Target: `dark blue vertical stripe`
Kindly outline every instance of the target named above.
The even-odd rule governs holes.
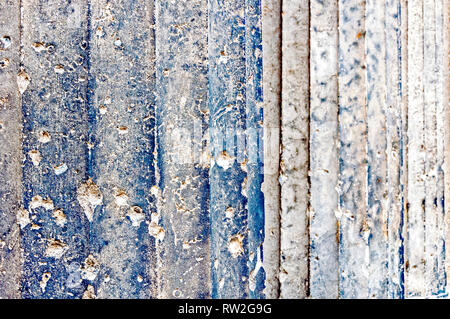
[[[86,1],[69,5],[63,0],[44,7],[35,2],[23,2],[22,16],[23,26],[22,35],[24,72],[29,76],[30,83],[22,97],[23,127],[23,150],[25,161],[23,165],[23,185],[24,207],[30,214],[31,224],[22,230],[22,240],[24,252],[24,259],[22,283],[22,297],[27,298],[79,298],[84,291],[86,284],[81,282],[76,275],[87,254],[88,222],[76,198],[76,191],[86,174],[86,166],[85,155],[87,150],[86,139],[87,133],[86,86],[87,51],[83,44],[87,40],[86,19]],[[58,222],[57,216],[65,215],[64,222]],[[67,24],[52,21],[67,21]],[[32,161],[33,156],[36,166]]]
[[[247,116],[246,120],[248,161],[247,162],[247,194],[248,200],[249,248],[249,298],[262,298],[264,295],[263,291],[265,278],[265,274],[262,264],[264,258],[262,245],[264,240],[264,196],[261,189],[264,178],[263,151],[263,111],[262,76],[263,72],[262,61],[262,35],[261,12],[261,0],[246,0],[246,79],[247,83],[246,88],[246,100]]]
[[[246,125],[246,88],[245,31],[245,1],[237,1],[209,0],[209,83],[210,138],[212,159],[210,171],[211,248],[212,298],[248,298],[248,282],[249,268],[247,261],[249,257],[248,240],[248,228],[247,175],[243,167],[247,160],[247,154],[245,149]]]
[[[151,187],[155,185],[154,160],[154,75],[153,60],[154,56],[153,21],[153,3],[146,1],[93,1],[91,5],[92,16],[90,22],[90,76],[89,80],[90,100],[89,118],[90,132],[89,176],[98,187],[103,197],[103,205],[96,208],[91,225],[90,240],[90,252],[99,264],[98,274],[92,281],[93,286],[99,297],[106,298],[148,298],[154,296],[156,285],[152,273],[155,266],[154,239],[150,236],[148,228],[151,218],[151,214],[155,212],[155,198],[150,193]]]

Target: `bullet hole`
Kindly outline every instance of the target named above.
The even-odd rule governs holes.
[[[88,286],[85,292],[83,293],[82,298],[83,299],[95,299],[97,298],[94,287],[92,285],[88,285]]]
[[[68,245],[58,240],[54,239],[50,239],[48,243],[48,245],[43,256],[56,259],[60,259],[68,249]]]
[[[54,67],[54,72],[58,74],[63,74],[65,72],[64,67],[63,65],[59,64]]]
[[[86,49],[88,45],[87,41],[83,40],[80,44],[80,48],[83,50],[87,50]]]
[[[43,51],[46,51],[47,49],[47,48],[43,42],[34,42],[32,45],[34,50],[39,53]]]
[[[164,239],[165,235],[165,230],[155,222],[153,220],[148,226],[148,231],[151,236],[160,241],[161,241]]]
[[[104,104],[108,105],[111,104],[112,100],[110,96],[106,96],[108,97],[105,97]]]
[[[9,66],[10,62],[11,61],[7,58],[2,58],[4,59],[0,59],[0,68],[3,69]]]
[[[122,45],[122,43],[120,39],[118,38],[116,38],[115,42],[114,40],[114,45],[117,47],[121,47]]]
[[[225,212],[225,214],[226,218],[231,219],[233,218],[235,213],[235,209],[232,207],[228,207]]]
[[[10,37],[5,35],[1,38],[0,39],[0,51],[1,51],[8,49],[11,45],[11,39]]]
[[[177,298],[181,298],[182,296],[182,292],[178,289],[174,289],[172,293],[173,297]]]
[[[118,127],[119,134],[122,135],[127,134],[128,132],[128,127],[124,126],[119,126],[121,127]]]
[[[54,167],[54,171],[56,175],[60,175],[66,172],[68,168],[66,164],[64,163],[61,164]]]
[[[42,292],[45,292],[47,284],[47,283],[50,279],[51,278],[51,274],[48,272],[46,272],[42,275],[40,283],[39,282],[40,286]]]
[[[217,157],[216,161],[217,165],[221,167],[225,170],[226,170],[232,166],[235,160],[235,157],[230,156],[226,151],[222,151]]]
[[[138,206],[132,206],[128,211],[127,215],[131,222],[132,222],[132,226],[137,227],[139,227],[142,221],[143,222],[145,219],[145,215],[142,209]]]
[[[121,189],[117,190],[115,194],[114,193],[115,203],[119,206],[127,206],[128,204],[128,198],[129,198],[127,194],[126,194],[124,190],[119,190]]]
[[[86,216],[91,223],[92,221],[94,212],[96,207],[102,204],[103,200],[103,196],[98,186],[90,179],[89,179],[79,187],[77,191],[77,199],[80,205],[83,209]]]
[[[82,64],[84,59],[83,56],[79,55],[75,58],[75,62],[77,65],[81,65]]]
[[[107,107],[105,105],[100,105],[99,108],[100,115],[101,114],[103,115],[107,113]]]
[[[235,258],[244,253],[243,246],[243,241],[244,237],[240,234],[236,234],[229,239],[228,245],[228,249],[232,256]]]
[[[61,209],[57,209],[52,213],[52,217],[53,217],[56,224],[60,227],[64,227],[67,221],[66,215],[64,213]]]
[[[38,141],[45,144],[46,143],[50,142],[51,138],[50,134],[46,131],[41,131],[38,135]]]
[[[55,51],[55,46],[53,44],[49,44],[48,46],[47,44],[47,51],[49,54],[53,54]]]
[[[103,29],[100,25],[98,28],[97,26],[96,32],[96,36],[98,37],[102,37],[104,34]]]
[[[37,150],[30,150],[28,153],[29,156],[34,166],[38,166],[42,159],[42,157],[39,151]]]
[[[90,281],[94,281],[96,278],[100,269],[100,264],[96,258],[91,254],[90,254],[85,260],[83,264],[82,273],[82,278]]]
[[[26,73],[22,70],[18,73],[17,77],[17,81],[18,87],[20,93],[23,94],[27,88],[30,82],[30,78],[27,73]]]

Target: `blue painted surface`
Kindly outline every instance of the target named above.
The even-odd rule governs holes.
[[[100,297],[111,298],[149,298],[157,280],[151,276],[151,270],[156,264],[154,240],[148,233],[148,224],[155,209],[155,198],[150,192],[150,188],[156,183],[154,161],[155,140],[154,129],[154,81],[151,76],[153,68],[151,60],[154,55],[154,45],[152,25],[152,6],[144,1],[135,1],[123,3],[118,1],[99,1],[91,4],[92,15],[90,21],[90,75],[89,82],[90,130],[89,139],[91,144],[89,165],[90,177],[98,185],[103,197],[103,206],[96,209],[90,230],[90,249],[100,264],[100,271],[94,283],[94,288],[101,291]],[[133,223],[129,213],[133,208],[144,215],[142,222]],[[110,4],[110,13],[113,19],[101,19],[104,15],[100,10]],[[127,203],[120,203],[122,197]]]
[[[70,289],[67,284],[69,273],[68,265],[75,263],[82,264],[88,252],[88,222],[76,199],[76,188],[86,176],[86,161],[87,110],[84,101],[86,97],[86,83],[76,81],[85,74],[87,52],[78,45],[86,39],[86,21],[80,21],[82,27],[73,29],[65,26],[42,28],[39,32],[28,25],[24,30],[23,47],[23,68],[32,80],[22,97],[23,129],[23,152],[25,159],[23,167],[23,186],[24,208],[28,210],[32,218],[32,223],[22,231],[22,247],[24,251],[24,261],[22,279],[22,297],[27,298],[79,298],[84,290],[84,283]],[[39,24],[47,23],[50,19],[48,15],[39,9],[35,4],[27,3],[23,9],[23,19]],[[67,248],[60,258],[49,257],[46,251],[53,239],[62,242]],[[62,227],[57,225],[51,214],[57,209],[61,209],[66,216],[68,222]],[[34,196],[51,201],[53,208],[49,209],[43,207],[31,208]],[[36,167],[31,160],[28,152],[38,150],[43,158]],[[48,49],[41,52],[35,52],[31,43],[39,41],[44,42]],[[51,141],[45,143],[38,141],[40,131],[49,132]],[[68,170],[58,176],[55,172],[54,167],[63,163],[67,164]],[[65,72],[61,74],[54,73],[54,66],[60,63],[64,65]],[[46,285],[40,284],[46,273],[51,276]],[[65,14],[60,10],[54,13],[58,18]],[[75,62],[71,59],[76,56],[80,57]],[[33,223],[40,228],[31,229]]]
[[[244,181],[248,182],[246,174],[240,164],[245,161],[247,155],[242,148],[242,144],[245,140],[246,118],[245,102],[246,90],[245,29],[245,1],[228,2],[221,0],[208,1],[209,17],[208,37],[209,43],[209,84],[210,138],[212,158],[212,165],[210,169],[210,205],[211,227],[211,264],[212,298],[248,298],[248,280],[249,268],[247,261],[249,256],[248,243],[248,219],[247,198],[243,193],[245,189]],[[232,212],[232,218],[227,218],[226,213],[227,209]],[[222,167],[217,163],[223,160]],[[234,254],[229,250],[231,244]]]
[[[263,70],[262,65],[262,35],[261,12],[261,0],[250,0],[246,2],[246,10],[245,14],[246,20],[246,41],[245,45],[246,61],[246,76],[247,80],[246,95],[246,115],[247,149],[248,156],[247,165],[247,183],[249,238],[249,298],[260,298],[264,297],[264,291],[265,272],[262,266],[264,259],[262,246],[264,239],[264,195],[261,190],[262,184],[264,180],[263,137],[263,113],[262,74]]]
[[[164,231],[164,238],[158,245],[159,267],[157,271],[159,279],[158,296],[162,298],[207,298],[211,296],[209,259],[210,255],[209,190],[209,160],[202,155],[208,154],[208,109],[207,10],[206,1],[179,1],[175,2],[157,1],[156,14],[156,112],[158,188],[158,213],[161,219],[160,224]]]
[[[388,210],[387,223],[389,236],[388,277],[388,298],[405,298],[405,281],[404,274],[405,270],[404,253],[405,198],[404,193],[405,189],[404,178],[406,170],[404,159],[405,157],[405,141],[406,137],[404,104],[402,102],[404,95],[402,82],[405,80],[402,70],[404,62],[403,59],[403,52],[405,43],[402,43],[402,30],[405,30],[401,1],[393,1],[386,5],[386,60],[390,60],[395,66],[394,70],[386,65],[386,70],[388,73],[386,80],[387,87],[393,87],[393,94],[387,94],[387,104],[395,103],[395,113],[388,112],[386,120],[387,122],[387,133],[392,139],[392,145],[399,145],[398,155],[396,162],[392,163],[397,169],[396,173],[388,175],[391,181],[393,187],[392,192],[395,194],[400,194],[400,201],[397,201],[392,195]],[[394,212],[390,207],[394,207],[398,203],[398,208]]]

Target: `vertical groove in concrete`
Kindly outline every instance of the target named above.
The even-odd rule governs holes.
[[[442,135],[439,129],[443,126],[438,124],[437,118],[443,113],[438,113],[438,105],[441,100],[437,97],[438,91],[438,76],[442,69],[442,64],[437,62],[438,50],[442,54],[442,41],[438,36],[438,26],[442,11],[436,11],[438,1],[434,0],[424,0],[424,67],[423,73],[424,87],[424,111],[425,131],[424,135],[426,152],[425,163],[425,168],[426,172],[425,177],[425,221],[426,225],[425,230],[425,269],[426,291],[426,296],[438,295],[444,292],[445,282],[442,271],[443,261],[441,257],[444,250],[444,245],[445,235],[443,227],[443,216],[444,212],[442,203],[443,177],[440,173],[443,159],[443,154],[441,146]]]
[[[436,30],[435,43],[435,59],[434,64],[436,72],[435,71],[436,107],[435,113],[436,121],[436,158],[436,185],[437,189],[436,194],[437,226],[438,240],[436,252],[437,258],[437,284],[433,288],[436,294],[441,295],[448,294],[447,286],[448,282],[448,274],[446,271],[446,245],[447,241],[446,230],[446,223],[448,216],[446,212],[445,198],[450,198],[445,196],[445,179],[449,172],[445,170],[446,152],[448,148],[446,144],[446,130],[449,122],[447,116],[449,102],[447,93],[448,91],[445,80],[449,73],[447,56],[449,47],[445,43],[449,33],[448,24],[445,22],[449,20],[444,10],[449,8],[445,0],[435,0]]]
[[[248,180],[245,166],[247,162],[247,151],[245,147],[246,130],[246,81],[245,38],[245,1],[226,2],[222,0],[209,0],[208,5],[209,18],[208,37],[209,61],[209,94],[208,98],[210,115],[209,128],[211,146],[210,189],[211,243],[211,264],[212,298],[245,298],[249,296],[248,285],[248,277],[249,269],[247,263],[249,257],[248,244],[248,213],[246,187]]]
[[[425,194],[425,168],[426,152],[424,136],[425,125],[424,112],[424,80],[423,76],[424,66],[424,52],[423,1],[413,0],[408,2],[408,156],[408,188],[407,192],[408,208],[408,215],[407,256],[406,289],[407,297],[424,297],[426,292],[425,287],[425,208],[426,203]]]
[[[386,201],[386,223],[383,234],[387,236],[387,254],[386,289],[384,298],[404,298],[404,240],[405,210],[405,192],[406,188],[405,181],[406,169],[405,165],[406,143],[406,91],[406,76],[405,72],[406,58],[404,53],[406,49],[406,24],[404,0],[388,1],[385,7],[385,52],[386,56],[384,65],[385,89],[386,143],[386,163],[387,167],[386,178],[387,189],[385,194],[381,194]]]
[[[245,193],[247,198],[248,214],[248,241],[249,257],[248,261],[249,269],[249,298],[258,299],[264,297],[264,286],[266,275],[263,265],[263,250],[265,217],[264,210],[264,195],[262,191],[262,187],[264,180],[264,169],[263,162],[264,158],[263,135],[263,86],[262,35],[261,4],[261,0],[247,0],[245,11],[246,41],[245,46],[246,68],[246,140],[247,158],[244,167],[247,173],[247,179]]]
[[[366,214],[367,196],[366,123],[366,84],[364,71],[365,65],[365,1],[359,0],[340,0],[339,5],[339,108],[340,166],[339,187],[340,205],[338,215],[340,226],[339,259],[340,281],[340,298],[367,298],[369,276],[368,243],[370,232]]]
[[[436,189],[436,198],[432,200],[436,207],[436,217],[437,223],[435,231],[437,232],[438,236],[436,251],[437,267],[436,284],[432,287],[436,295],[443,295],[448,294],[447,285],[448,277],[445,266],[446,240],[446,231],[445,226],[446,222],[445,203],[445,177],[446,173],[444,168],[445,158],[445,151],[449,149],[445,147],[446,135],[446,125],[448,125],[448,121],[446,121],[446,112],[448,108],[448,96],[446,100],[445,92],[447,91],[445,84],[445,73],[448,77],[448,64],[444,57],[448,55],[448,46],[445,46],[445,36],[449,34],[449,29],[445,27],[445,17],[444,10],[449,7],[445,5],[445,0],[435,0],[435,7],[434,7],[436,18],[435,31],[435,58],[434,65],[435,73],[436,107],[435,113],[436,129]]]
[[[26,227],[29,222],[27,214],[22,208],[21,166],[22,162],[21,149],[21,128],[22,124],[21,101],[16,78],[19,72],[20,62],[20,1],[1,1],[0,6],[0,139],[0,250],[0,299],[7,298],[20,298],[20,283],[22,264],[22,257],[19,227]]]
[[[160,261],[155,271],[161,276],[158,298],[207,298],[211,296],[210,267],[209,188],[208,172],[209,168],[208,145],[208,95],[207,0],[186,1],[156,1],[156,85],[157,102],[156,115],[158,154],[157,160],[159,179],[158,187],[154,188],[158,198],[158,211],[152,218],[151,228],[163,227],[156,236]]]
[[[22,229],[24,254],[22,286],[22,298],[77,298],[83,294],[86,284],[81,278],[81,269],[87,256],[88,234],[88,221],[77,199],[77,189],[86,177],[87,127],[86,97],[87,73],[87,1],[76,1],[69,5],[64,1],[54,1],[50,4],[43,1],[23,0],[22,17],[22,46],[23,68],[17,76],[19,90],[22,94],[23,128],[23,178],[24,216],[29,216],[31,222]]]
[[[328,0],[326,1],[311,1],[311,44],[310,77],[311,81],[310,120],[311,205],[310,218],[310,292],[312,298],[322,298],[333,299],[338,297],[338,283],[339,279],[338,264],[337,220],[336,213],[338,206],[338,194],[336,190],[338,179],[339,165],[337,148],[338,144],[338,54],[337,50],[338,38],[337,18],[338,6],[337,0]]]
[[[365,27],[365,40],[366,70],[365,74],[367,102],[367,218],[366,226],[367,230],[367,262],[369,267],[368,296],[372,298],[387,298],[388,278],[387,274],[388,266],[388,221],[387,200],[389,188],[387,174],[388,167],[387,158],[393,154],[387,154],[387,138],[386,134],[388,127],[386,121],[388,109],[387,102],[386,71],[392,64],[396,65],[396,60],[391,61],[386,58],[386,36],[385,32],[386,18],[385,5],[384,1],[366,0]]]
[[[448,108],[448,0],[238,0],[127,1],[111,0],[7,0],[0,3],[0,241],[0,298],[412,298],[447,298],[449,209],[444,200],[450,196],[450,114]]]
[[[150,190],[155,184],[153,148],[154,149],[153,129],[154,123],[153,62],[154,56],[153,21],[153,2],[140,0],[129,2],[100,0],[91,2],[90,31],[90,80],[89,84],[90,104],[90,133],[89,137],[90,167],[90,175],[102,198],[102,207],[94,211],[90,226],[90,257],[99,269],[88,280],[92,281],[97,296],[101,298],[149,298],[154,284],[154,247],[153,228],[158,227],[151,223],[155,214],[154,205],[155,197],[151,195]]]
[[[293,1],[283,1],[283,11],[282,28],[287,31],[282,33],[282,79],[281,140],[282,146],[280,172],[281,195],[281,243],[280,252],[281,256],[280,285],[280,298],[303,298],[307,296],[308,284],[308,248],[309,244],[308,229],[308,220],[309,184],[308,180],[309,146],[309,0],[295,0]]]
[[[424,0],[423,5],[424,9],[423,14],[424,38],[423,48],[424,60],[423,80],[424,86],[424,145],[426,153],[425,158],[425,174],[424,178],[425,192],[425,257],[425,281],[426,283],[425,294],[428,295],[436,294],[438,289],[438,275],[437,270],[439,266],[438,261],[439,254],[438,249],[439,244],[437,186],[437,153],[436,118],[436,73],[437,69],[435,64],[436,60],[436,24],[435,0]]]
[[[450,198],[450,109],[449,105],[450,79],[449,64],[450,62],[448,53],[438,58],[442,60],[443,71],[442,76],[439,80],[442,87],[442,91],[440,96],[442,99],[442,124],[444,132],[443,133],[444,141],[443,143],[444,161],[442,170],[444,174],[444,222],[446,235],[445,240],[447,243],[450,238],[450,205],[445,203],[445,199]],[[443,21],[441,22],[442,32],[443,51],[447,53],[450,46],[450,35],[448,31],[450,26],[449,22],[450,14],[450,2],[447,0],[442,0],[442,11]],[[450,265],[450,249],[446,249],[444,256],[445,260],[446,288],[447,294],[449,289]]]
[[[280,236],[280,188],[278,179],[279,174],[280,125],[281,87],[281,0],[262,0],[262,9],[263,71],[264,127],[264,181],[263,186],[265,209],[265,238],[263,248],[263,264],[266,274],[265,289],[264,291],[266,298],[279,298],[279,290],[280,250],[279,240]]]

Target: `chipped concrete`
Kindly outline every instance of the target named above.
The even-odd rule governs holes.
[[[68,248],[67,244],[55,239],[50,239],[44,254],[46,258],[47,257],[58,259],[60,259],[64,254],[67,250]]]
[[[9,1],[0,2],[0,261],[0,298],[448,298],[449,253],[448,242],[449,152],[448,67],[448,0],[331,0],[257,1],[184,0],[180,1],[53,0],[44,7],[35,0]]]
[[[28,86],[30,83],[30,78],[28,74],[23,70],[22,70],[18,73],[17,78],[17,85],[20,93],[23,94],[28,87]]]
[[[103,201],[103,195],[100,190],[98,186],[89,178],[85,183],[81,184],[77,191],[77,199],[80,205],[83,209],[84,213],[90,222],[93,222],[93,217],[96,207],[102,205]]]

